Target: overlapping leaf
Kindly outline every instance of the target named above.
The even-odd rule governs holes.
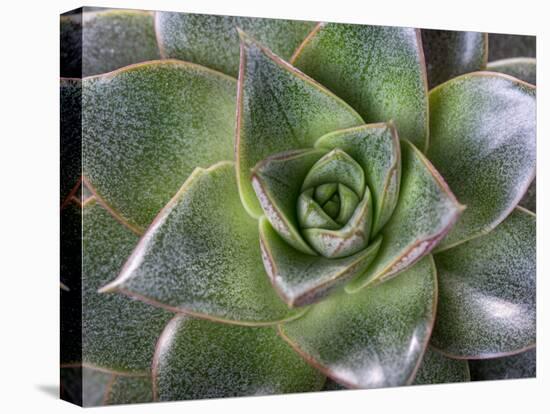
[[[259,162],[252,171],[252,184],[263,213],[280,236],[292,247],[305,254],[316,255],[315,251],[310,247],[301,234],[297,213],[299,198],[302,191],[302,184],[311,168],[327,151],[310,149],[304,150],[289,151],[271,156]]]
[[[239,189],[244,206],[251,215],[259,217],[262,211],[251,184],[251,169],[260,161],[267,157],[284,151],[311,148],[320,136],[335,130],[363,124],[361,117],[343,101],[278,57],[241,31],[241,60],[239,76],[236,155]]]
[[[416,375],[413,385],[437,384],[470,381],[470,374],[468,362],[464,360],[450,359],[439,353],[434,351],[432,347],[428,346]]]
[[[316,148],[332,149],[339,148],[344,151],[360,164],[365,174],[365,178],[373,198],[374,212],[372,228],[372,235],[376,235],[387,222],[393,213],[399,196],[401,173],[401,157],[398,137],[394,125],[390,124],[369,124],[354,128],[332,132],[318,139],[315,144]]]
[[[512,76],[536,86],[536,60],[533,58],[510,58],[508,59],[504,59],[491,62],[487,65],[487,70],[504,73]]]
[[[313,368],[307,365],[278,335],[275,327],[250,327],[234,326],[190,318],[182,315],[175,318],[169,323],[159,341],[159,345],[153,361],[153,376],[156,399],[163,401],[204,398],[214,398],[287,393],[294,392],[316,391],[322,388],[325,378]]]
[[[371,388],[404,385],[412,382],[426,348],[434,321],[437,296],[436,272],[432,257],[427,257],[410,269],[389,281],[351,294],[342,291],[313,306],[303,317],[279,326],[281,335],[309,362],[326,375],[347,387],[358,388]]]
[[[446,354],[460,358],[489,358],[515,353],[534,346],[536,339],[536,252],[535,243],[536,221],[535,215],[522,208],[516,208],[508,218],[488,234],[477,238],[435,255],[440,285],[438,316],[431,344]]]
[[[81,41],[82,63],[82,76],[86,76],[104,73],[132,64],[160,58],[153,25],[153,16],[151,12],[136,10],[119,10],[89,11],[85,10],[82,16],[82,37]]]
[[[382,243],[376,259],[364,274],[356,278],[346,286],[346,290],[353,292],[373,282],[386,280],[402,271],[430,252],[448,232],[460,215],[463,209],[438,173],[420,151],[409,142],[403,141],[401,146],[402,162],[402,173],[400,194],[397,205],[390,219],[381,232],[382,238]]]
[[[223,161],[206,170],[197,168],[174,197],[164,208],[144,235],[124,266],[118,278],[105,287],[103,291],[118,291],[165,308],[219,321],[248,325],[259,325],[272,324],[284,319],[296,316],[296,312],[290,311],[273,290],[263,268],[259,244],[258,223],[248,215],[241,205],[237,188],[233,163]]]
[[[375,257],[380,245],[380,239],[373,241],[370,246],[355,254],[344,258],[336,259],[328,259],[323,257],[306,254],[299,251],[288,245],[263,217],[260,221],[260,240],[265,270],[274,287],[289,306],[300,306],[318,300],[354,276],[363,273]]]
[[[86,407],[90,407],[117,404],[143,403],[152,401],[152,380],[150,375],[130,375],[110,372],[106,370],[93,368],[88,366],[82,367],[61,367],[61,394],[62,398]]]
[[[137,242],[137,236],[118,222],[94,200],[84,206],[82,221],[82,333],[82,357],[84,363],[114,371],[120,371],[126,373],[144,373],[149,371],[156,341],[162,330],[171,317],[171,313],[117,294],[96,292],[103,285],[115,277]]]
[[[168,60],[130,66],[108,74],[83,79],[83,110],[82,123],[83,145],[83,171],[90,184],[101,197],[135,228],[143,230],[176,192],[195,167],[206,167],[219,160],[231,160],[233,156],[233,141],[235,121],[235,101],[236,83],[232,78],[200,66],[178,61]]]
[[[314,26],[314,22],[231,16],[225,16],[179,13],[172,12],[157,12],[155,23],[157,38],[164,58],[175,58],[193,62],[215,69],[232,76],[237,77],[239,62],[239,37],[237,33],[237,27],[248,33],[283,59],[288,60],[294,51]]]
[[[327,87],[348,103],[369,123],[395,121],[400,137],[411,141],[422,150],[426,148],[428,141],[428,106],[426,73],[419,30],[409,28],[327,23],[318,24],[308,36],[291,59],[292,64]]]
[[[455,78],[430,91],[430,107],[431,143],[428,153],[428,157],[450,186],[457,197],[467,208],[459,221],[437,249],[441,250],[489,232],[502,222],[517,204],[527,189],[535,174],[536,148],[536,103],[534,87],[510,77],[494,73],[480,72]]]

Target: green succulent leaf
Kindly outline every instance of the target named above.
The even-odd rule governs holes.
[[[510,75],[531,84],[536,85],[536,58],[519,58],[512,58],[499,60],[491,62],[487,65],[487,70],[498,72]]]
[[[308,228],[303,230],[304,237],[315,250],[324,257],[331,258],[340,258],[352,255],[362,250],[368,245],[372,224],[372,199],[370,189],[366,188],[363,198],[354,208],[351,216],[344,226],[336,230],[321,228]]]
[[[237,76],[239,65],[239,37],[237,31],[237,27],[248,33],[283,59],[288,60],[294,51],[315,25],[314,22],[230,16],[224,16],[178,13],[174,12],[156,12],[155,25],[159,44],[163,57],[175,58],[197,63],[235,77]]]
[[[438,384],[460,382],[466,382],[470,381],[470,374],[468,361],[452,359],[446,357],[440,353],[434,351],[432,347],[428,346],[413,383],[415,385]]]
[[[82,355],[84,363],[107,369],[129,373],[143,373],[149,371],[156,340],[173,314],[118,294],[97,292],[103,285],[115,277],[136,244],[138,237],[109,214],[97,201],[93,200],[84,206],[82,218]]]
[[[463,209],[445,183],[424,155],[412,144],[403,140],[401,145],[402,163],[401,189],[398,203],[392,216],[381,232],[383,239],[378,255],[366,272],[353,280],[345,287],[348,292],[353,292],[376,281],[384,281],[410,266],[426,254],[430,252],[447,233],[460,215]]]
[[[428,76],[428,81],[430,89],[454,77],[467,73],[485,69],[487,64],[488,52],[488,34],[479,32],[437,30],[421,29],[422,36],[423,48],[425,56]]]
[[[358,197],[362,197],[365,186],[365,179],[364,172],[360,165],[350,156],[340,149],[336,148],[325,155],[313,165],[302,183],[302,191],[322,185],[326,183],[340,183],[344,184],[350,189],[354,191]]]
[[[109,386],[112,381],[113,377],[112,373],[87,367],[81,368],[68,368],[73,369],[80,373],[80,378],[82,382],[82,405],[85,407],[100,406],[105,404],[106,400],[106,395]]]
[[[428,105],[426,73],[419,30],[407,28],[326,23],[319,23],[296,51],[291,60],[292,64],[327,87],[353,107],[368,123],[395,121],[400,137],[410,140],[424,151],[428,143]]]
[[[303,192],[302,192],[298,198],[297,206],[296,208],[297,220],[301,228],[304,229],[319,227],[330,229],[337,229],[341,226],[334,220],[339,213],[339,195],[335,194],[328,200],[322,204],[315,199],[315,194],[317,191],[312,188]],[[324,184],[318,187],[326,188],[327,185],[335,184],[335,188],[338,188],[338,184],[334,183]],[[324,198],[322,194],[321,198]]]
[[[133,404],[151,402],[153,401],[152,379],[150,375],[145,376],[116,376],[111,383],[109,391],[106,397],[105,403],[110,405],[119,404]]]
[[[312,256],[298,251],[286,243],[271,226],[264,216],[260,220],[260,240],[265,270],[276,290],[289,306],[300,306],[317,301],[354,276],[363,272],[375,257],[380,245],[380,238],[373,242],[365,249],[351,256],[339,259],[328,259],[318,256]]]
[[[534,87],[510,77],[490,72],[480,72],[455,78],[430,91],[430,110],[431,144],[427,155],[458,198],[467,208],[460,220],[437,249],[442,250],[489,232],[505,219],[520,200],[534,177],[536,162],[536,100]]]
[[[361,117],[343,101],[278,57],[241,31],[241,59],[238,89],[236,158],[237,162],[239,190],[243,204],[249,213],[255,218],[263,214],[251,184],[251,169],[260,161],[271,155],[291,150],[310,148],[320,136],[335,130],[363,124]]]
[[[119,291],[154,305],[218,321],[241,324],[272,324],[284,319],[296,316],[296,312],[290,311],[273,290],[264,272],[260,250],[257,220],[250,218],[241,205],[236,184],[234,164],[230,162],[221,162],[207,169],[196,169],[173,198],[159,214],[140,241],[116,280],[104,287],[102,291]]]
[[[91,407],[118,404],[139,403],[152,402],[152,380],[150,375],[131,375],[112,372],[94,367],[86,366],[82,367],[78,366],[61,368],[61,396],[69,401],[81,404],[84,407]]]
[[[190,399],[276,394],[294,392],[317,391],[323,387],[324,378],[321,374],[307,364],[283,341],[279,337],[274,327],[245,327],[214,323],[181,315],[174,318],[167,326],[159,341],[159,345],[153,361],[153,377],[156,399],[163,401]]]
[[[311,149],[309,150],[301,150],[289,151],[271,156],[259,162],[252,171],[252,185],[265,215],[273,227],[287,243],[301,252],[312,255],[316,254],[302,237],[298,217],[302,218],[302,223],[306,226],[308,218],[303,215],[307,212],[301,211],[308,206],[303,206],[308,200],[300,196],[302,183],[313,165],[324,155],[326,151]],[[317,211],[317,217],[313,217],[314,212],[310,208],[308,216],[312,222],[318,222],[325,219],[327,225],[337,226],[337,224],[321,210]]]
[[[536,338],[536,218],[534,214],[522,208],[517,208],[503,222],[487,235],[471,240],[451,249],[435,255],[440,285],[438,316],[432,339],[432,345],[451,357],[475,359],[496,357],[518,352],[534,345]]]
[[[82,32],[82,76],[88,76],[108,72],[131,64],[160,58],[153,23],[153,16],[151,12],[136,10],[107,10],[94,12],[84,12],[82,16],[83,27]]]
[[[402,385],[411,383],[427,346],[434,320],[437,295],[436,273],[432,258],[428,256],[401,275],[385,283],[366,288],[352,295],[342,291],[313,306],[303,317],[279,326],[281,335],[309,362],[330,378],[349,388],[370,388]]]
[[[401,163],[400,146],[396,130],[392,123],[371,124],[329,133],[317,140],[315,147],[329,150],[337,148],[341,149],[359,163],[365,173],[365,178],[372,195],[374,208],[372,230],[371,234],[376,235],[383,226],[387,223],[393,212],[398,200],[401,174]]]
[[[477,360],[472,360],[468,361],[473,381],[509,379],[530,378],[536,377],[536,348],[514,355],[505,357]]]
[[[505,34],[489,33],[489,61],[504,59],[515,57],[536,57],[536,36],[523,35]]]
[[[124,68],[109,74],[83,79],[83,111],[82,122],[83,144],[83,171],[91,186],[125,220],[139,230],[143,230],[176,192],[195,167],[206,167],[218,161],[233,159],[233,141],[235,125],[235,103],[236,83],[232,78],[209,69],[185,62],[169,60],[150,62]]]
[[[60,149],[61,165],[64,167],[60,169],[60,194],[61,198],[60,202],[63,203],[79,183],[82,163],[81,150],[82,142],[80,121],[82,112],[81,104],[82,94],[81,81],[77,79],[62,78],[60,82]]]

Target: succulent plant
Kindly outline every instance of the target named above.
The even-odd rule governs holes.
[[[505,359],[535,347],[535,214],[518,204],[534,207],[536,150],[535,62],[533,58],[487,63],[489,36],[481,33],[174,13],[100,10],[62,16],[61,130],[62,136],[62,393],[65,398],[89,405],[250,395],[470,381],[469,360],[486,360],[475,365],[476,379],[506,377],[508,365],[525,377],[535,374]]]

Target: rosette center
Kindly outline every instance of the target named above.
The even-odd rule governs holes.
[[[351,157],[345,152],[340,149],[336,148],[325,155],[315,163],[307,174],[303,182],[300,195],[297,201],[297,216],[299,225],[306,240],[318,253],[326,257],[339,257],[352,254],[366,247],[368,242],[372,212],[370,192],[366,185],[365,174],[362,167]]]

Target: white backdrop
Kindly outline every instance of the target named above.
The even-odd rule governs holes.
[[[58,13],[83,5],[77,1],[59,0],[55,3],[46,1],[7,0],[2,5],[0,83],[1,120],[0,149],[0,283],[1,291],[0,356],[1,406],[3,412],[63,413],[76,412],[78,408],[57,399],[58,367],[58,268],[59,262],[58,171]],[[541,412],[537,407],[547,402],[543,389],[550,389],[549,371],[546,355],[548,344],[544,342],[545,302],[550,296],[544,274],[550,269],[548,250],[549,223],[545,182],[549,182],[549,118],[550,108],[548,95],[550,78],[548,14],[542,1],[456,0],[452,2],[407,0],[313,2],[309,5],[297,0],[254,1],[234,0],[113,0],[95,2],[88,5],[288,18],[465,30],[537,34],[538,94],[538,212],[538,272],[538,379],[362,391],[355,391],[114,407],[104,409],[114,413],[234,412],[250,413],[289,412],[354,412],[369,413],[402,411],[428,413]]]

